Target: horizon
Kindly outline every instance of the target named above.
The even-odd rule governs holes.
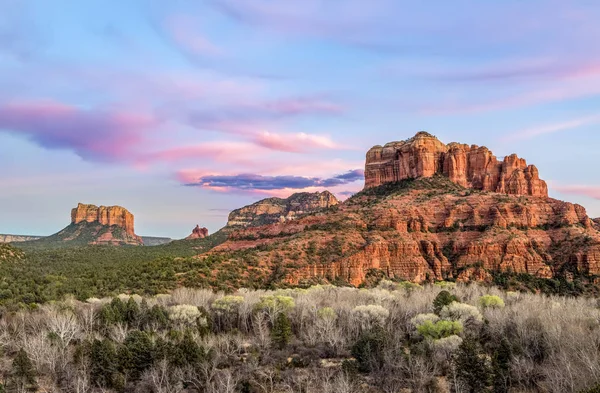
[[[514,153],[537,166],[553,198],[584,205],[590,217],[600,217],[600,173],[594,169],[600,116],[596,114],[600,96],[600,51],[594,44],[600,5],[540,1],[491,4],[461,0],[451,4],[436,2],[437,7],[384,0],[366,7],[359,1],[333,2],[322,0],[275,4],[261,0],[214,0],[189,4],[177,1],[166,4],[137,0],[109,7],[97,0],[81,3],[0,0],[0,148],[3,191],[0,195],[0,234],[45,236],[58,232],[69,223],[69,211],[80,202],[122,206],[134,214],[136,234],[179,239],[188,236],[197,224],[213,233],[225,225],[229,211],[271,196],[285,197],[297,192],[331,191],[339,198],[362,189],[365,152],[372,146],[409,138],[424,129],[445,143],[456,142],[486,146],[498,157]]]

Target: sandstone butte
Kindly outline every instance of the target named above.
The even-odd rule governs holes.
[[[399,142],[390,142],[383,146],[375,146],[369,150],[366,156],[365,175],[365,187],[369,188],[392,182],[413,178],[430,177],[436,174],[441,174],[463,187],[514,195],[548,196],[547,184],[539,178],[538,169],[533,165],[527,165],[526,161],[515,154],[507,156],[502,160],[498,160],[488,148],[456,143],[445,144],[427,132],[419,132],[412,138]]]
[[[486,148],[456,144],[445,145],[427,133],[418,133],[414,138],[371,149],[367,155],[365,189],[334,208],[296,216],[294,220],[281,220],[257,226],[248,226],[232,231],[227,241],[210,251],[234,258],[248,258],[235,252],[251,253],[251,258],[260,262],[260,268],[269,270],[279,264],[288,272],[284,280],[293,284],[340,280],[356,285],[363,283],[370,272],[376,271],[392,278],[418,282],[453,278],[461,281],[480,280],[489,281],[494,272],[527,273],[538,277],[549,278],[574,274],[600,275],[600,233],[582,206],[549,198],[546,185],[538,176],[537,169],[512,155],[499,162]],[[266,200],[240,210],[233,216],[234,220],[259,212],[281,214],[279,208],[271,210],[271,203]]]
[[[77,207],[72,209],[71,214],[71,225],[56,234],[45,239],[52,240],[56,237],[61,241],[65,242],[74,241],[85,239],[88,244],[111,244],[116,245],[120,244],[139,245],[143,244],[141,237],[137,236],[134,229],[134,216],[126,209],[120,206],[99,206],[79,203]],[[89,224],[81,226],[82,223]]]
[[[185,238],[185,240],[200,239],[207,237],[209,233],[208,229],[203,227],[202,228],[198,225],[197,225],[189,236]]]
[[[337,205],[339,202],[335,196],[326,190],[322,192],[308,193],[296,193],[285,199],[279,198],[268,198],[255,203],[233,211],[229,214],[227,227],[240,227],[257,226],[289,221],[293,220],[300,215],[331,207]]]

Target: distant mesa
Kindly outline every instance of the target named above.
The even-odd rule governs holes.
[[[527,195],[539,197],[548,197],[547,183],[539,178],[538,169],[533,165],[527,165],[526,161],[514,154],[507,156],[502,160],[498,160],[488,148],[456,143],[444,144],[434,136],[426,132],[419,132],[412,138],[398,142],[390,142],[383,146],[375,146],[367,152],[365,170],[365,189],[403,180],[430,177],[439,174],[446,176],[453,182],[463,187],[513,195]]]
[[[186,240],[201,239],[207,237],[209,234],[208,229],[204,227],[201,228],[199,225],[196,225],[191,234],[187,237],[184,239]]]
[[[335,196],[327,190],[322,192],[308,193],[296,193],[285,199],[279,198],[267,198],[252,204],[233,211],[229,214],[227,227],[243,227],[267,225],[294,220],[301,215],[315,212],[319,210],[328,208],[340,204]]]
[[[89,204],[85,204],[79,203],[77,207],[72,209],[71,214],[71,224],[78,224],[82,222],[93,223],[97,222],[98,223],[105,226],[116,226],[122,228],[127,234],[135,236],[134,229],[134,216],[124,208],[119,206],[112,206],[108,207],[104,206],[97,206]]]
[[[5,234],[0,234],[0,244],[3,243],[14,243],[30,241],[35,240],[42,238],[42,236],[19,235]]]

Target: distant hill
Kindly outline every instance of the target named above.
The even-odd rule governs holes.
[[[165,237],[164,237],[163,237],[141,236],[142,240],[144,246],[157,246],[167,244],[173,241],[173,239]]]
[[[0,243],[13,243],[29,241],[41,239],[43,236],[20,235],[6,234],[0,234]]]

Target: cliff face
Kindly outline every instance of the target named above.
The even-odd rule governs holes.
[[[244,250],[253,254],[266,267],[275,265],[292,266],[286,279],[289,283],[310,282],[315,279],[342,280],[357,285],[364,282],[369,270],[378,269],[390,277],[416,282],[454,278],[465,281],[489,279],[492,272],[526,273],[545,278],[560,276],[569,271],[576,271],[582,274],[600,274],[600,236],[582,206],[549,198],[509,195],[465,189],[441,175],[402,182],[390,190],[384,186],[366,190],[339,205],[338,209],[289,221],[258,227],[249,227],[233,232],[227,241],[211,251],[217,253]]]
[[[392,142],[383,146],[375,146],[369,150],[366,156],[365,175],[365,188],[375,187],[384,184],[412,178],[430,177],[439,174],[446,176],[453,182],[467,188],[515,195],[548,196],[548,190],[545,181],[541,180],[537,168],[533,165],[527,165],[526,161],[513,154],[499,161],[487,147],[454,143],[446,145],[433,136],[425,132],[419,132],[413,138],[399,142]]]
[[[199,227],[199,225],[197,225],[189,236],[185,238],[185,240],[200,239],[207,237],[209,234],[208,229],[203,227],[204,228]]]
[[[78,206],[71,211],[71,224],[77,224],[84,222],[92,223],[97,222],[101,225],[108,226],[116,226],[121,228],[129,235],[135,235],[134,228],[134,216],[124,208],[119,206],[112,206],[108,207],[104,206],[98,206],[87,204],[83,204],[79,203]]]
[[[312,193],[296,193],[285,199],[277,198],[267,198],[248,206],[233,211],[229,214],[227,227],[242,227],[266,225],[275,223],[288,221],[296,219],[300,214],[310,213],[337,205],[339,202],[334,195],[327,191]]]

